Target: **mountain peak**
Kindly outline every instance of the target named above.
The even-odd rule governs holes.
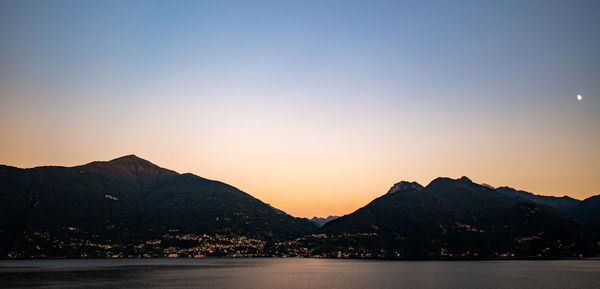
[[[129,154],[131,155],[127,155],[117,158],[116,158],[107,162],[103,162],[106,163],[115,165],[122,164],[134,164],[139,166],[154,167],[158,167],[158,166],[152,163],[133,154]]]
[[[415,190],[419,190],[423,189],[423,186],[416,182],[412,182],[402,181],[393,185],[389,190],[387,194],[396,193],[394,192],[403,191],[409,189]]]
[[[329,215],[328,217],[324,218],[314,216],[311,220],[310,218],[309,221],[316,225],[320,228],[321,227],[326,223],[328,222],[336,219],[340,217],[339,216],[335,216]]]
[[[433,180],[428,186],[445,185],[449,185],[451,184],[455,185],[464,184],[475,184],[468,177],[464,176],[461,176],[463,177],[457,179],[453,179],[448,177],[439,177]]]
[[[108,161],[96,161],[82,166],[84,169],[98,173],[112,175],[116,175],[133,178],[138,178],[141,176],[148,176],[152,175],[157,176],[161,175],[165,176],[178,174],[174,171],[162,168],[152,163],[133,154],[124,156]]]
[[[111,162],[113,161],[128,160],[140,160],[145,161],[145,160],[139,157],[134,154],[130,154],[128,155],[127,155],[113,159]]]

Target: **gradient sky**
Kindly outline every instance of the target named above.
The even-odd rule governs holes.
[[[0,1],[0,164],[24,167],[47,165],[77,165],[96,160],[107,160],[133,153],[164,167],[229,183],[293,215],[306,217],[347,214],[369,202],[400,180],[417,181],[425,185],[437,176],[469,176],[472,180],[496,186],[506,185],[541,194],[585,198],[600,192],[600,1],[209,1]]]

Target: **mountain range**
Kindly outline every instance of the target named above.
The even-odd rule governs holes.
[[[310,256],[360,258],[544,258],[596,256],[599,251],[600,195],[581,201],[566,196],[561,198],[537,195],[506,187],[495,188],[474,183],[465,176],[459,179],[437,178],[426,186],[413,182],[398,182],[385,194],[347,216],[309,219],[293,217],[227,184],[190,174],[181,174],[155,165],[134,155],[129,155],[109,161],[96,162],[74,167],[39,167],[28,169],[0,166],[0,258],[95,257],[275,256]]]
[[[414,182],[401,182],[393,186],[387,193],[354,212],[325,224],[318,232],[334,237],[313,245],[321,248],[323,252],[335,250],[343,255],[354,257],[366,256],[390,258],[400,257],[411,258],[454,258],[458,257],[475,258],[513,257],[520,258],[532,257],[587,256],[595,256],[598,252],[597,237],[592,234],[582,225],[564,213],[547,205],[516,196],[508,196],[492,188],[474,183],[465,176],[459,179],[437,178],[424,187]]]
[[[308,220],[310,221],[320,228],[321,227],[326,223],[328,222],[336,219],[340,217],[338,216],[334,216],[330,215],[330,216],[324,218],[322,217],[316,217],[316,216]]]

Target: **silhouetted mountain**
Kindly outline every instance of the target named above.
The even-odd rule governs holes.
[[[569,213],[571,215],[579,221],[585,226],[600,236],[600,195],[596,195],[588,198],[584,200],[575,207],[570,210]]]
[[[321,227],[326,223],[335,219],[339,218],[339,216],[331,216],[331,215],[325,218],[317,217],[316,216],[308,220],[310,221],[320,228]]]
[[[288,214],[284,211],[270,205],[271,204],[266,204],[268,205],[277,212],[281,214],[290,215]]]
[[[572,202],[568,199],[537,196],[507,188],[497,188],[477,184],[465,177],[459,179],[437,178],[425,187],[415,182],[398,182],[387,193],[349,215],[337,217],[305,219],[295,218],[229,185],[190,174],[182,174],[159,167],[133,155],[106,162],[96,162],[74,167],[41,167],[28,169],[0,166],[0,257],[87,257],[128,256],[261,256],[282,255],[377,258],[477,258],[593,256],[598,253],[597,240],[581,225],[557,210],[539,202],[551,200],[554,205]],[[595,196],[578,204],[568,212],[589,228],[598,232],[600,196]],[[323,227],[313,234],[317,228],[312,222],[323,223]]]
[[[327,223],[318,231],[329,237],[320,237],[305,241],[315,248],[314,254],[328,255],[333,251],[342,256],[351,257],[422,258],[445,258],[532,257],[545,257],[595,255],[599,250],[593,238],[582,226],[551,207],[506,196],[489,187],[474,183],[464,176],[459,179],[440,178],[433,180],[426,188],[414,183],[405,182],[394,185],[390,192],[376,199],[353,213]]]
[[[499,192],[505,195],[513,198],[517,198],[531,201],[549,206],[557,209],[562,212],[567,212],[579,204],[582,201],[566,196],[560,197],[537,195],[529,192],[518,190],[505,186],[495,189]]]
[[[392,194],[398,191],[401,191],[410,189],[419,190],[423,188],[424,187],[416,182],[410,182],[402,181],[395,184],[388,190],[387,194]]]
[[[146,241],[168,233],[187,234],[220,234],[230,236],[244,236],[265,240],[283,240],[313,232],[317,227],[307,220],[292,217],[229,185],[190,174],[179,174],[173,171],[161,168],[143,159],[131,155],[105,162],[96,162],[74,167],[40,167],[29,169],[22,169],[0,165],[0,257],[5,257],[12,252],[12,256],[78,256],[84,244],[129,244]]]

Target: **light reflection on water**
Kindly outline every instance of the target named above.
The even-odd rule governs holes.
[[[373,261],[357,260],[256,258],[252,259],[124,259],[40,260],[0,260],[0,288],[206,288],[217,289],[224,288],[289,289],[328,288],[398,288],[417,289],[457,288],[466,289],[502,288],[587,289],[600,288],[600,260],[522,261],[449,261],[445,262],[429,261]]]

